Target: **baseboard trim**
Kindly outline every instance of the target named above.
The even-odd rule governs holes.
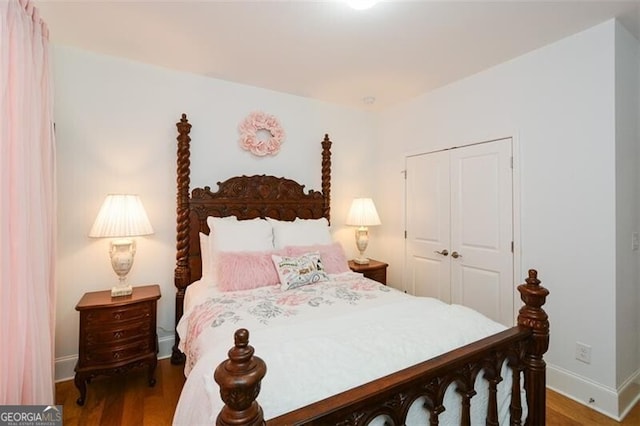
[[[623,419],[633,408],[638,401],[640,401],[640,370],[637,370],[634,374],[629,377],[620,387],[618,391],[618,403],[620,418]]]
[[[171,357],[172,353],[172,349],[174,344],[174,340],[175,340],[173,335],[167,336],[159,339],[159,348],[158,359],[163,359]]]
[[[591,380],[559,367],[547,365],[547,387],[558,393],[605,415],[617,421],[621,420],[618,409],[618,404],[619,394],[615,389],[604,386]]]
[[[56,358],[55,363],[55,381],[56,383],[73,379],[75,374],[74,369],[77,362],[78,356],[77,354]],[[174,344],[174,335],[159,338],[158,342],[159,346],[158,359],[163,359],[171,357],[173,344]]]
[[[73,355],[63,357],[56,358],[55,363],[55,383],[70,380],[72,380],[74,376],[74,369],[77,362],[78,356],[77,354]]]
[[[571,372],[555,366],[547,366],[547,387],[567,397],[617,421],[621,421],[633,408],[640,400],[640,369],[633,374],[617,389],[607,387]]]

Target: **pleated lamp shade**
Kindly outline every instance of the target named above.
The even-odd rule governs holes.
[[[101,207],[89,234],[89,237],[128,237],[154,234],[154,231],[148,218],[139,196],[126,194],[108,194]]]
[[[380,225],[381,222],[373,201],[371,198],[355,198],[352,202],[346,221],[346,225],[361,226],[373,226]]]

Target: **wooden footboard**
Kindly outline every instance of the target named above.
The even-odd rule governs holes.
[[[470,410],[471,399],[476,393],[474,386],[476,377],[481,371],[488,384],[489,395],[486,418],[486,425],[498,425],[497,384],[504,379],[500,375],[502,365],[506,360],[513,375],[510,406],[511,425],[521,425],[523,409],[520,398],[521,376],[523,371],[528,411],[525,425],[538,426],[545,424],[546,396],[546,365],[542,355],[547,351],[549,342],[549,322],[543,307],[549,291],[541,286],[535,270],[530,270],[526,282],[518,287],[524,304],[519,313],[517,326],[387,376],[269,420],[267,425],[365,425],[382,414],[395,425],[404,425],[412,402],[423,396],[430,414],[429,425],[439,425],[438,417],[447,407],[443,406],[445,391],[453,383],[461,397],[461,424],[471,425]],[[243,329],[235,333],[235,345],[229,352],[229,359],[220,364],[213,377],[220,386],[220,393],[225,405],[217,419],[217,425],[265,425],[262,410],[256,400],[260,389],[260,383],[267,371],[264,362],[254,354],[254,349],[248,344],[249,332]]]

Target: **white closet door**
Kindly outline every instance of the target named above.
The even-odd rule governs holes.
[[[513,299],[515,288],[513,280],[513,255],[511,248],[513,237],[513,206],[511,154],[511,138],[438,152],[407,157],[406,208],[406,290],[415,295],[435,297],[447,302],[468,306],[507,326],[513,325]]]
[[[513,229],[511,138],[497,141],[450,150],[451,202],[451,302],[471,307],[496,321],[509,326],[513,325],[513,256],[511,249]]]
[[[426,155],[407,157],[406,194],[406,232],[406,253],[407,276],[406,290],[415,295],[438,298],[450,304],[451,295],[450,282],[450,258],[448,254],[450,250],[450,209],[449,154],[445,151]]]

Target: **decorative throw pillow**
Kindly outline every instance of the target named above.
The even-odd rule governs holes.
[[[290,246],[305,246],[319,244],[331,244],[333,241],[330,232],[328,222],[326,218],[314,219],[297,219],[294,221],[283,221],[267,218],[273,229],[273,239],[274,247],[278,249]]]
[[[292,246],[284,248],[287,256],[299,256],[307,253],[316,251],[319,252],[325,272],[329,274],[338,274],[350,271],[345,253],[342,246],[338,241],[331,244],[304,246]]]
[[[287,290],[297,288],[305,285],[330,280],[324,269],[319,252],[312,252],[297,257],[272,255],[273,262],[275,265],[281,285],[281,290]]]
[[[260,251],[258,252],[217,252],[217,282],[218,288],[222,291],[230,291],[245,290],[268,286],[274,286],[280,283],[278,273],[272,259],[272,255],[285,255],[284,251]]]

